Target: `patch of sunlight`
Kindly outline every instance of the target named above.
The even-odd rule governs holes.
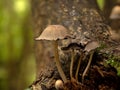
[[[26,10],[28,5],[27,4],[27,0],[15,0],[14,3],[14,9],[16,13],[21,14],[19,13],[24,13]]]

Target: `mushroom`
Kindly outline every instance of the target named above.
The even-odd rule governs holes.
[[[120,19],[120,6],[119,5],[115,5],[117,6],[114,6],[110,15],[110,19]]]
[[[70,50],[71,52],[71,56],[70,69],[70,77],[72,81],[74,79],[73,72],[74,62],[75,54],[75,50],[79,50],[81,46],[76,43],[70,43],[67,47],[63,47],[60,49],[65,50]]]
[[[62,66],[61,68],[61,64],[59,60],[58,45],[58,44],[57,40],[66,38],[68,35],[67,29],[63,26],[61,25],[50,25],[46,28],[45,29],[42,33],[38,38],[35,39],[38,40],[48,40],[52,41],[54,49],[55,61],[58,71],[61,77],[64,82],[67,82],[67,79],[64,72],[63,71]]]
[[[94,55],[94,50],[99,47],[99,45],[97,41],[92,41],[90,42],[86,45],[86,46],[84,50],[88,53],[90,53],[90,57],[88,61],[88,63],[83,73],[82,78],[82,82],[84,82],[84,77],[86,74],[89,68],[92,61],[93,53]]]
[[[70,54],[72,54],[70,66],[70,78],[73,79],[73,71],[74,61],[75,55],[74,48],[71,48],[72,53]]]
[[[81,51],[80,57],[79,58],[77,67],[75,75],[75,78],[78,82],[78,76],[80,65],[84,55],[85,54]]]
[[[55,88],[58,90],[63,90],[64,85],[63,84],[62,80],[56,80],[55,84]]]

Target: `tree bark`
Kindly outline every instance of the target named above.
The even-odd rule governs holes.
[[[114,43],[110,40],[109,35],[109,26],[104,23],[104,21],[99,12],[100,12],[96,3],[96,0],[33,0],[31,1],[32,5],[32,10],[33,24],[34,34],[34,38],[38,37],[47,25],[54,24],[60,24],[64,26],[69,30],[70,34],[73,38],[69,38],[66,40],[64,40],[60,41],[59,48],[63,47],[67,47],[72,44],[75,44],[80,45],[79,50],[80,51],[75,51],[76,56],[75,59],[75,65],[74,70],[75,70],[77,65],[78,59],[80,56],[81,51],[85,51],[83,49],[88,42],[92,41],[96,41],[103,44],[106,44],[106,46],[111,47]],[[53,90],[55,82],[57,79],[61,79],[59,75],[55,65],[54,64],[54,58],[51,42],[47,41],[35,41],[35,46],[34,44],[36,59],[37,67],[37,72],[36,81],[32,84],[32,88],[33,88],[36,90]],[[59,49],[60,58],[61,64],[62,62],[63,69],[68,79],[70,80],[69,71],[71,54],[70,50],[64,52],[63,50]],[[79,89],[75,89],[75,87],[71,89],[68,88],[64,90],[80,90],[79,85],[81,85],[80,83],[78,84],[77,82],[78,87]],[[111,50],[107,49],[106,52],[111,52]]]

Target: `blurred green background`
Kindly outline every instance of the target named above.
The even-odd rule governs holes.
[[[0,0],[0,90],[23,90],[29,86],[35,79],[35,61],[33,45],[33,35],[31,23],[30,3],[30,0]]]

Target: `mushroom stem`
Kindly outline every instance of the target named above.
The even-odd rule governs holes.
[[[58,44],[57,41],[53,41],[54,48],[55,60],[56,65],[59,73],[61,77],[65,84],[66,81],[67,83],[67,79],[64,72],[63,71],[62,66],[61,68],[61,64],[59,60],[58,48]]]
[[[79,59],[77,68],[75,76],[75,77],[78,82],[78,74],[81,62],[83,57],[83,53],[81,53],[81,55]]]
[[[90,55],[90,57],[87,65],[83,73],[82,78],[82,84],[84,81],[84,77],[86,74],[89,68],[92,61],[92,56],[93,58],[94,51],[92,51]]]
[[[70,78],[72,79],[73,78],[73,74],[72,70],[73,70],[74,58],[74,50],[72,50],[72,54],[70,66]]]

